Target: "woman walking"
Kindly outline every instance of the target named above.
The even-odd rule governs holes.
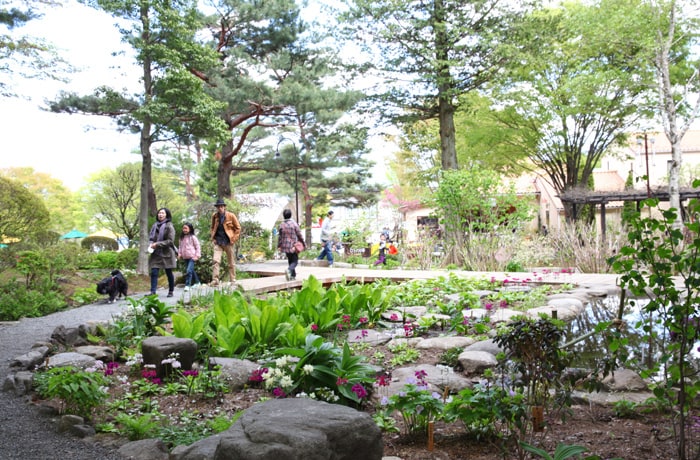
[[[298,265],[299,255],[295,247],[295,242],[300,242],[305,249],[305,245],[299,225],[291,218],[293,212],[289,209],[285,209],[283,212],[284,221],[279,225],[278,249],[286,254],[288,262],[288,268],[285,273],[287,281],[296,279],[296,266]]]
[[[149,265],[151,286],[150,293],[156,294],[160,269],[164,269],[168,280],[168,292],[167,297],[172,297],[174,289],[174,277],[172,269],[176,267],[177,259],[177,251],[174,244],[175,233],[170,210],[166,208],[160,208],[157,213],[157,220],[153,225],[149,233],[150,249]]]
[[[200,284],[200,281],[195,271],[195,262],[201,258],[201,248],[199,240],[195,235],[195,231],[193,225],[190,223],[185,223],[182,228],[182,232],[180,236],[179,247],[179,252],[178,256],[182,259],[185,265],[186,271],[185,286],[184,290],[189,291],[192,282],[194,279],[194,284]]]

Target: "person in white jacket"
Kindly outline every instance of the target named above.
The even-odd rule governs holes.
[[[322,244],[322,250],[316,260],[321,260],[327,257],[328,261],[328,266],[331,267],[334,261],[333,256],[333,225],[332,221],[334,214],[333,210],[328,211],[326,219],[323,220],[321,228],[321,234],[320,236]]]

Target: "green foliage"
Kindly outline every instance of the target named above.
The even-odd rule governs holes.
[[[137,266],[138,254],[138,248],[127,248],[117,253],[114,267],[123,270],[135,270]]]
[[[549,455],[545,450],[538,448],[524,442],[520,442],[521,447],[528,452],[532,453],[545,460],[564,460],[575,457],[579,458],[579,455],[589,450],[582,446],[572,445],[558,444],[553,455]],[[592,457],[585,457],[589,459]]]
[[[25,283],[19,283],[14,279],[0,286],[0,321],[13,321],[18,320],[24,317],[41,317],[61,310],[65,308],[65,302],[62,296],[54,290],[43,286],[36,290],[28,289]]]
[[[71,300],[77,305],[84,305],[96,302],[103,297],[101,294],[97,293],[95,287],[86,287],[84,288],[77,288],[71,297]]]
[[[386,402],[385,410],[390,413],[399,412],[404,422],[405,435],[413,434],[419,432],[426,432],[430,421],[440,420],[443,416],[444,404],[442,397],[439,393],[429,391],[427,385],[424,380],[426,376],[423,371],[417,371],[415,379],[411,380],[417,383],[407,383],[401,392],[390,396]]]
[[[70,366],[50,369],[46,371],[35,374],[35,382],[38,392],[44,397],[61,399],[64,405],[64,412],[90,418],[93,410],[106,400],[107,394],[103,388],[107,386],[109,381],[102,373],[84,371]]]
[[[621,418],[633,418],[637,416],[637,404],[631,401],[624,399],[616,401],[613,405],[613,410],[616,417]]]
[[[438,363],[446,365],[452,368],[456,368],[459,364],[458,358],[465,348],[461,347],[453,347],[443,352],[438,359]]]
[[[420,352],[416,349],[410,346],[407,341],[398,341],[395,343],[393,342],[389,344],[388,349],[392,352],[393,356],[390,360],[390,365],[395,368],[418,360],[420,356]]]
[[[360,405],[364,403],[368,396],[367,388],[371,388],[376,371],[373,367],[366,363],[364,356],[354,356],[346,342],[341,350],[318,335],[308,334],[303,348],[282,348],[274,351],[280,358],[268,364],[269,368],[261,374],[266,388],[273,391],[276,396],[299,394],[332,402]]]
[[[535,405],[544,405],[550,399],[549,388],[560,388],[563,384],[556,376],[560,376],[566,367],[568,360],[566,353],[560,348],[560,342],[563,334],[561,322],[544,317],[537,320],[525,317],[514,318],[508,326],[500,331],[494,339],[495,343],[505,350],[505,360],[500,360],[500,366],[507,368],[512,366],[511,372],[520,375],[520,380],[524,388],[528,403]]]
[[[379,428],[382,432],[389,433],[396,433],[400,432],[399,428],[396,425],[396,419],[389,414],[386,410],[382,410],[374,413],[372,417],[375,423]]]
[[[459,421],[463,423],[468,433],[478,437],[488,438],[495,435],[505,439],[517,438],[526,433],[528,422],[527,404],[524,393],[517,391],[511,391],[503,386],[493,385],[488,381],[484,384],[478,384],[471,388],[465,388],[457,394],[452,396],[445,406],[444,419],[450,422]]]
[[[692,458],[698,455],[698,446],[691,442],[690,423],[697,409],[695,403],[700,392],[697,363],[693,353],[700,338],[700,318],[697,312],[697,306],[700,302],[700,237],[700,222],[696,219],[680,228],[676,228],[677,209],[660,210],[656,199],[647,199],[643,204],[657,210],[660,218],[635,216],[629,222],[629,244],[621,248],[619,254],[611,259],[615,271],[622,274],[620,281],[621,288],[630,290],[633,295],[641,297],[648,296],[649,300],[642,308],[646,318],[639,321],[637,328],[644,330],[644,340],[653,343],[659,343],[660,349],[658,355],[649,368],[644,371],[643,376],[658,375],[660,380],[653,389],[654,395],[660,401],[666,400],[674,408],[667,413],[673,413],[674,432],[678,446],[679,458]],[[695,216],[700,212],[700,202],[694,198],[687,206],[688,215]],[[694,181],[694,187],[700,186],[700,181]]]
[[[111,251],[117,251],[119,247],[116,240],[108,237],[98,236],[88,236],[80,242],[82,248],[88,251],[94,252]]]
[[[160,424],[154,420],[152,414],[132,415],[124,413],[120,413],[115,418],[118,423],[123,426],[119,430],[120,434],[124,435],[131,441],[135,441],[150,438],[157,434]]]
[[[130,304],[124,313],[115,317],[110,325],[105,331],[105,341],[115,348],[117,356],[121,356],[124,351],[139,343],[145,338],[156,334],[169,319],[172,313],[172,307],[160,301],[156,295],[149,295],[138,299],[131,297],[125,298]]]
[[[28,190],[19,182],[0,176],[0,237],[15,239],[26,242],[31,241],[39,234],[46,231],[49,227],[49,212],[39,196],[35,195]]]

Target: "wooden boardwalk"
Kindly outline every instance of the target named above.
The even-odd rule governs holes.
[[[339,282],[343,280],[358,280],[369,282],[379,279],[390,279],[397,282],[416,279],[429,279],[441,277],[447,277],[451,273],[463,278],[506,280],[506,279],[523,281],[527,280],[538,281],[555,284],[568,283],[580,286],[592,287],[598,285],[615,286],[619,285],[619,274],[589,274],[577,273],[569,274],[537,272],[517,273],[493,272],[480,272],[453,270],[431,270],[377,269],[366,267],[354,267],[349,264],[337,262],[332,267],[328,267],[325,261],[303,260],[297,268],[297,279],[292,281],[286,281],[284,274],[288,265],[286,260],[274,260],[260,263],[237,264],[237,271],[258,275],[260,277],[240,279],[238,283],[246,292],[261,293],[300,287],[305,279],[312,275],[318,279],[324,284]]]

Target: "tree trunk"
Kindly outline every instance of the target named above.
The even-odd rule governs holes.
[[[146,275],[149,271],[148,253],[149,239],[149,211],[152,205],[151,201],[152,183],[152,160],[150,150],[152,125],[150,116],[146,115],[142,124],[140,136],[140,151],[142,158],[139,216],[139,252],[137,266],[137,273]],[[148,53],[144,53],[144,58],[142,63],[144,92],[144,105],[148,105],[152,100],[153,89],[152,74],[152,61]],[[142,26],[142,37],[145,43],[150,39],[150,31],[149,4],[145,1],[140,8],[140,18]]]
[[[217,176],[217,198],[226,198],[230,199],[232,197],[232,193],[230,183],[230,179],[233,169],[232,163],[233,157],[233,139],[229,139],[223,147],[221,154],[221,158],[218,165]]]

